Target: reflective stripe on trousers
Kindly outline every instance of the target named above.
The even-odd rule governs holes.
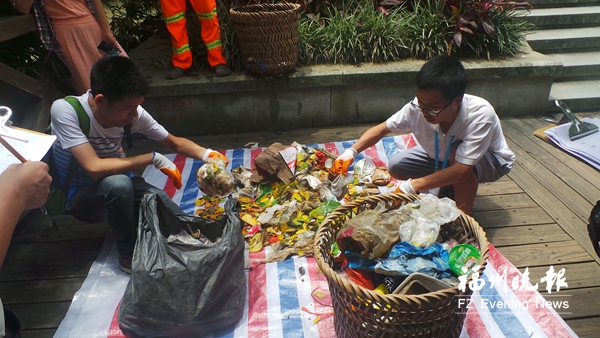
[[[163,16],[168,30],[169,30],[173,47],[172,65],[185,69],[191,68],[192,62],[192,55],[190,50],[185,16],[186,6],[186,0],[160,0]],[[214,67],[220,64],[226,64],[222,49],[219,24],[216,12],[216,0],[189,0],[198,17],[201,27],[201,36],[207,48],[209,66]]]

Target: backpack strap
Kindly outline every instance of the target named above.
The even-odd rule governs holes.
[[[72,96],[68,96],[64,98],[75,110],[78,117],[79,125],[84,134],[89,138],[90,126],[90,120],[88,116],[80,102],[76,97]],[[71,156],[67,170],[64,183],[61,188],[61,189],[66,196],[68,196],[71,186],[71,182],[78,169],[79,164],[75,158]]]
[[[76,97],[72,96],[68,96],[64,98],[76,111],[78,117],[79,123],[81,129],[87,137],[89,137],[90,129],[90,120],[88,115],[85,111],[81,103]]]

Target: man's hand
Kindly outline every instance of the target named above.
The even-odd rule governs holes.
[[[207,148],[203,154],[201,159],[205,162],[210,163],[217,159],[221,159],[226,162],[225,163],[226,165],[230,163],[229,162],[228,160],[225,156],[218,152],[211,149]]]
[[[419,193],[413,188],[410,177],[409,179],[401,183],[400,188],[401,191],[405,194],[415,194]]]
[[[182,188],[181,174],[175,164],[163,155],[157,152],[153,152],[153,165],[163,173],[169,177],[173,179],[174,186],[178,189]]]
[[[332,172],[338,175],[340,174],[347,175],[349,165],[353,162],[357,155],[357,151],[352,148],[347,148],[345,152],[336,159],[333,165]]]

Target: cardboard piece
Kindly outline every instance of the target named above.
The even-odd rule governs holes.
[[[271,145],[254,159],[254,169],[250,180],[255,183],[257,183],[271,176],[275,176],[283,182],[285,183],[289,183],[294,180],[294,175],[283,156],[280,152],[286,152],[288,148],[294,148],[289,146],[285,146],[277,142]]]

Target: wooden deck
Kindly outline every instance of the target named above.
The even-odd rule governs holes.
[[[560,295],[568,295],[570,313],[561,315],[580,337],[600,337],[600,259],[595,255],[587,233],[587,221],[593,205],[600,197],[600,172],[533,136],[533,130],[549,124],[537,118],[503,118],[504,131],[511,147],[518,157],[515,166],[509,175],[497,182],[481,185],[474,205],[474,216],[486,231],[489,241],[522,272],[528,267],[532,282],[538,282],[552,264],[556,272],[564,267],[568,288],[560,291]],[[55,232],[39,214],[31,214],[19,224],[0,274],[0,296],[6,306],[13,309],[21,318],[24,328],[24,338],[52,337],[67,311],[74,294],[81,286],[93,261],[97,256],[108,231],[106,223],[82,224],[67,216],[57,217],[60,231]],[[310,143],[354,139],[370,126],[363,126],[302,130],[277,133],[266,132],[232,135],[204,136],[193,139],[201,144],[216,149],[243,147],[248,142],[258,142],[265,146],[277,141],[285,144],[294,141]],[[137,140],[134,148],[126,151],[131,154],[153,150],[167,152],[154,143]],[[549,299],[544,283],[540,283],[540,292]]]

